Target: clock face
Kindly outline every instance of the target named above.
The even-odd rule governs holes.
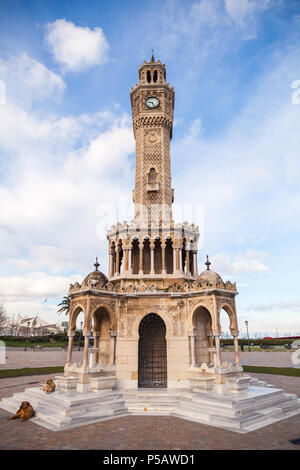
[[[154,108],[158,106],[159,104],[160,103],[158,98],[154,97],[149,97],[148,99],[147,97],[146,103],[147,107],[152,108]]]

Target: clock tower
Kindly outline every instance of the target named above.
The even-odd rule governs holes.
[[[136,143],[135,182],[135,188],[133,192],[133,200],[135,207],[135,220],[150,220],[150,216],[161,219],[161,211],[171,222],[172,218],[171,208],[174,197],[174,191],[171,186],[170,143],[172,136],[174,101],[175,96],[174,89],[166,80],[166,67],[159,60],[155,61],[153,54],[150,62],[145,61],[139,68],[139,84],[132,89],[130,94],[132,110],[133,130]]]

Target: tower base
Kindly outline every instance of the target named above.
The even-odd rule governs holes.
[[[58,390],[48,396],[38,388],[30,388],[20,393],[15,393],[13,397],[1,399],[0,408],[15,413],[22,401],[29,401],[35,410],[35,416],[32,421],[52,431],[59,431],[129,415],[141,415],[172,416],[241,433],[247,433],[300,413],[300,400],[294,394],[286,394],[283,390],[271,387],[256,379],[251,379],[247,391],[226,392],[222,393],[214,391],[198,390],[197,388],[180,390],[158,389],[112,390],[113,389],[98,390],[80,393],[74,390],[63,392]]]

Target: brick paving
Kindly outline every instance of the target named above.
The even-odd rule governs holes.
[[[132,449],[155,450],[166,449],[175,450],[250,449],[281,449],[300,450],[300,446],[293,445],[288,441],[291,439],[300,438],[300,415],[290,418],[244,435],[231,432],[214,427],[191,422],[173,417],[151,416],[130,416],[102,422],[65,431],[51,432],[29,421],[22,423],[18,421],[7,421],[9,413],[0,409],[0,449],[43,449],[47,450],[60,449],[90,449],[121,450]],[[21,391],[25,388],[38,385],[29,385],[29,382],[43,382],[46,376],[32,376],[0,380],[0,397],[9,396],[16,391]],[[251,375],[267,381],[275,386],[284,388],[288,393],[297,393],[300,397],[300,380],[295,377],[288,377],[260,374],[251,374]]]

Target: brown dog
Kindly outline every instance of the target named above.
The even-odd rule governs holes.
[[[47,393],[47,394],[55,391],[56,386],[52,379],[50,378],[49,377],[46,381],[46,382],[45,386],[40,389],[44,391]]]
[[[29,419],[34,415],[34,411],[32,407],[29,402],[25,401],[23,401],[19,409],[16,414],[8,418],[8,420],[19,418],[22,420],[20,421],[25,421]]]

